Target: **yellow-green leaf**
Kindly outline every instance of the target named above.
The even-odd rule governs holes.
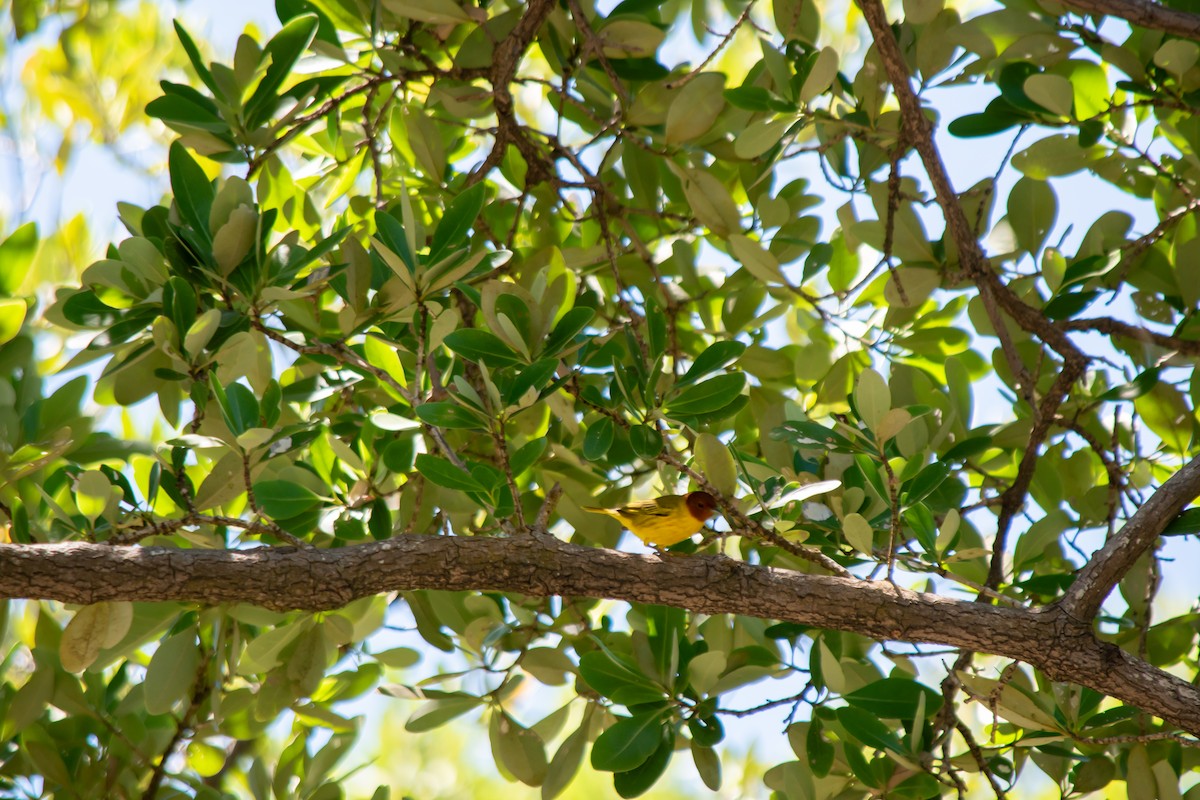
[[[405,371],[396,351],[396,346],[381,339],[382,333],[376,328],[372,328],[364,338],[363,343],[365,357],[370,364],[383,370],[402,387],[407,387],[407,382]]]
[[[675,96],[667,113],[665,139],[668,144],[675,145],[698,138],[710,130],[726,104],[724,93],[726,78],[723,73],[701,73],[683,87]]]
[[[397,16],[437,25],[470,22],[471,18],[460,5],[450,0],[383,0],[383,5],[388,11]]]
[[[1193,67],[1200,58],[1200,45],[1192,41],[1183,39],[1171,39],[1166,42],[1155,52],[1153,60],[1156,65],[1177,75],[1181,75]]]
[[[830,46],[826,46],[820,52],[802,86],[799,95],[800,103],[808,103],[824,92],[831,84],[837,75],[839,62],[838,52]]]
[[[705,432],[698,435],[693,448],[695,454],[698,469],[719,492],[727,497],[733,497],[737,487],[737,473],[734,460],[727,446],[713,434]]]
[[[201,352],[206,346],[218,329],[221,318],[221,313],[219,309],[213,308],[206,311],[197,318],[185,335],[184,348],[188,355],[193,356]]]
[[[151,714],[166,714],[186,696],[195,681],[197,668],[200,660],[200,652],[196,642],[195,632],[191,627],[168,638],[161,643],[150,660],[143,683],[143,694],[147,711]]]
[[[794,119],[785,117],[778,119],[766,118],[752,122],[737,136],[733,144],[735,155],[743,159],[754,159],[771,149],[782,140],[786,131],[794,123]],[[770,215],[766,210],[760,207],[760,214],[764,219],[764,224]],[[783,213],[784,220],[777,222],[781,224],[791,216],[789,210]],[[782,201],[782,209],[788,209],[787,201]],[[760,205],[771,202],[761,200]]]
[[[868,521],[861,515],[856,512],[846,515],[843,521],[843,533],[846,540],[857,551],[869,555],[873,553],[873,538],[874,532]]]
[[[1067,78],[1055,74],[1045,73],[1038,73],[1029,76],[1024,83],[1023,88],[1027,96],[1036,103],[1052,113],[1062,117],[1071,117],[1074,93],[1071,83]]]
[[[64,629],[60,643],[59,654],[63,668],[69,672],[81,672],[94,663],[105,642],[110,640],[109,628],[112,623],[120,624],[120,619],[114,620],[110,603],[97,603],[81,608]],[[127,616],[124,621],[125,629],[128,629],[129,620]]]
[[[613,20],[603,27],[598,33],[604,45],[604,53],[607,57],[623,59],[652,57],[665,37],[665,32],[656,26],[638,19],[624,18]]]
[[[769,284],[781,284],[786,283],[777,259],[757,242],[742,234],[732,234],[728,239],[732,253],[737,260],[757,279]]]
[[[883,376],[873,369],[867,368],[859,374],[854,394],[854,401],[859,415],[870,430],[878,433],[877,427],[885,415],[891,408],[891,393],[887,383]]]
[[[685,196],[697,219],[717,236],[727,236],[741,228],[741,215],[728,190],[720,180],[704,170],[679,168],[668,160],[668,164],[682,180]]]
[[[222,275],[229,275],[240,263],[254,244],[258,227],[258,215],[250,206],[241,206],[232,212],[227,222],[217,231],[213,241],[213,254]]]
[[[75,499],[78,509],[92,524],[104,513],[110,502],[114,501],[119,494],[114,494],[115,488],[111,483],[106,475],[100,470],[88,470],[79,474],[75,484]]]
[[[20,330],[26,316],[27,306],[24,300],[17,298],[0,299],[0,345],[12,340]]]
[[[880,441],[885,442],[897,435],[911,422],[912,416],[910,412],[901,408],[895,408],[887,411],[879,421],[874,430]]]

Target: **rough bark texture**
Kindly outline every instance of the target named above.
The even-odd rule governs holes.
[[[1168,7],[1145,0],[1067,0],[1066,5],[1084,14],[1115,16],[1144,28],[1159,30],[1182,37],[1192,39],[1200,39],[1200,15],[1185,11]]]
[[[912,592],[887,583],[800,573],[708,556],[657,557],[572,545],[547,536],[526,535],[514,538],[403,536],[388,541],[334,549],[263,548],[249,551],[186,550],[161,547],[126,547],[79,543],[40,545],[0,545],[0,597],[54,600],[81,604],[117,600],[255,604],[275,609],[327,610],[375,593],[417,589],[496,590],[538,596],[586,596],[675,606],[709,614],[736,613],[849,631],[883,640],[936,643],[1018,659],[1042,670],[1053,679],[1086,685],[1156,715],[1191,732],[1200,734],[1200,690],[1095,638],[1090,628],[1060,609],[1018,610]]]
[[[1140,557],[1155,544],[1166,522],[1178,515],[1200,492],[1200,458],[1196,458],[1182,468],[1155,491],[1121,529],[1098,550],[1080,572],[1060,604],[1065,611],[1080,620],[1090,620],[1097,614],[1105,598]]]

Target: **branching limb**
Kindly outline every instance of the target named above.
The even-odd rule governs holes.
[[[1146,0],[1067,0],[1066,5],[1083,13],[1090,14],[1116,16],[1138,26],[1161,31],[1192,40],[1200,40],[1200,15]]]
[[[77,542],[41,545],[0,545],[0,597],[55,600],[83,604],[119,600],[149,602],[250,603],[273,609],[329,610],[368,595],[419,589],[513,592],[533,596],[584,596],[673,606],[707,614],[742,614],[858,633],[875,639],[942,644],[1021,660],[1041,670],[1050,680],[1075,682],[1136,706],[1191,734],[1200,734],[1200,688],[1094,637],[1091,626],[1074,620],[1060,608],[1029,610],[1005,608],[910,591],[886,582],[810,574],[747,564],[729,558],[704,556],[664,559],[566,543],[546,536],[480,537],[401,535],[386,541],[328,549],[266,548],[244,551],[112,546]],[[1200,461],[1187,468],[1200,474]]]
[[[1178,515],[1183,508],[1200,494],[1200,458],[1195,458],[1183,467],[1148,498],[1119,531],[1105,543],[1082,569],[1058,606],[1076,620],[1089,621],[1097,614],[1105,598],[1144,552],[1152,546],[1168,523]]]

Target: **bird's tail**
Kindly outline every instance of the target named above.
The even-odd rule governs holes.
[[[606,508],[590,506],[582,506],[581,508],[586,511],[593,513],[603,514],[613,516],[612,510]]]

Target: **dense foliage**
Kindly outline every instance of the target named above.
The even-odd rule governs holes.
[[[1079,797],[1125,780],[1131,797],[1176,797],[1189,788],[1200,724],[1184,687],[1197,678],[1197,613],[1155,617],[1164,563],[1189,552],[1200,480],[1188,469],[1196,429],[1200,228],[1200,46],[1186,35],[1190,14],[1153,7],[1128,23],[1075,4],[1013,0],[968,16],[938,0],[908,0],[887,19],[880,4],[642,2],[278,0],[279,28],[210,57],[182,24],[152,59],[159,76],[127,63],[120,116],[69,78],[96,18],[132,20],[104,3],[76,13],[28,89],[48,117],[64,101],[100,142],[117,142],[129,125],[161,122],[171,192],[158,206],[119,206],[126,235],[39,297],[27,271],[61,277],[63,248],[31,224],[9,226],[0,249],[0,508],[6,533],[7,606],[0,708],[0,794],[17,797],[348,797],[364,698],[405,710],[407,732],[426,734],[460,716],[486,727],[497,770],[547,799],[564,793],[583,764],[607,774],[620,797],[642,795],[682,758],[710,790],[721,791],[727,721],[756,714],[795,754],[755,776],[749,791],[789,798],[963,796],[1050,784]],[[628,543],[616,523],[581,509],[695,488],[717,495],[727,536],[627,560],[630,594],[563,590],[586,584],[588,560],[546,536],[601,550]],[[717,552],[748,565],[742,585],[775,567],[850,600],[841,608],[772,618],[726,613]],[[497,568],[447,578],[459,561],[366,593],[340,559],[499,538]],[[312,576],[301,564],[240,587],[183,555],[264,549],[329,567],[343,601],[298,598],[292,589]],[[175,594],[117,580],[97,595],[86,567],[23,584],[22,567],[50,552],[146,560],[146,582],[177,580]],[[953,137],[974,142],[975,164],[994,176],[967,187],[939,148]],[[1122,193],[1126,208],[1095,208],[1057,180],[1074,174]],[[14,40],[32,34],[49,8],[13,2]],[[1060,620],[1062,636],[1037,660],[1036,619]],[[904,614],[921,605],[946,609],[940,631]],[[1024,645],[985,623],[1030,620]],[[507,592],[511,565],[526,565],[529,590]],[[119,425],[97,423],[95,407],[128,409]],[[154,547],[175,548],[181,559],[159,574]],[[37,547],[70,542],[101,543],[100,551]],[[84,64],[114,69],[96,44]],[[145,80],[164,78],[139,114]]]

